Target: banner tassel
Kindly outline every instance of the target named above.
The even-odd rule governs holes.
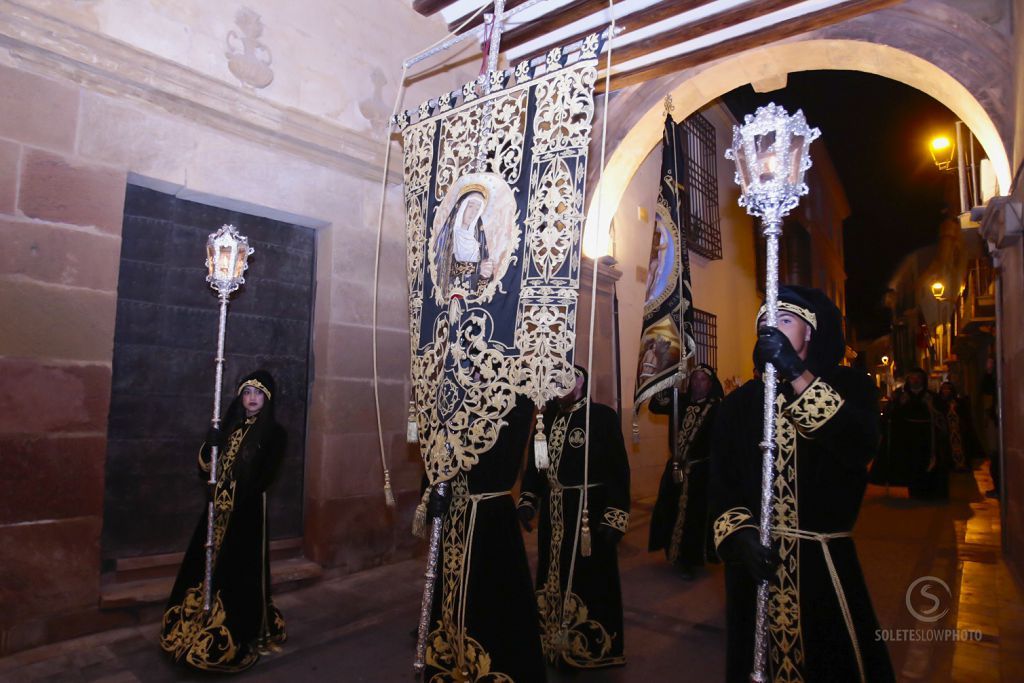
[[[396,500],[392,489],[389,469],[384,469],[384,489],[385,499],[387,507],[392,508],[396,508]]]
[[[582,557],[590,557],[592,553],[592,547],[591,532],[589,524],[589,514],[587,509],[582,510],[582,516],[580,540],[580,552]]]
[[[428,500],[430,495],[431,487],[427,486],[425,489],[420,501],[415,510],[412,525],[412,534],[417,537],[422,538],[426,538],[427,534],[427,508]]]
[[[544,431],[543,415],[538,412],[534,440],[534,451],[535,465],[538,470],[547,470],[550,466],[550,459],[548,454],[547,441]]]
[[[413,400],[409,400],[407,430],[406,437],[407,443],[412,444],[419,443],[416,409],[415,404]]]
[[[634,412],[634,417],[632,423],[632,441],[637,444],[641,442],[640,436],[640,432],[638,423],[636,419],[636,415]]]

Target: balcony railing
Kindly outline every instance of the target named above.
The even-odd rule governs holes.
[[[985,259],[973,259],[969,265],[964,289],[957,301],[956,328],[958,334],[963,334],[980,331],[992,326],[995,321],[995,273],[990,263]]]

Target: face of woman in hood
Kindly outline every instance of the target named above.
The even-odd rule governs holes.
[[[245,386],[241,394],[242,400],[242,404],[245,410],[247,417],[251,417],[259,413],[265,405],[266,395],[258,388],[251,386]]]

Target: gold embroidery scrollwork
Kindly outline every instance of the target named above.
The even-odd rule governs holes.
[[[778,539],[780,560],[776,575],[770,586],[768,607],[769,615],[769,632],[772,642],[770,653],[775,681],[789,683],[803,680],[799,670],[803,663],[803,648],[801,630],[799,590],[799,541],[791,536],[784,535]],[[774,494],[771,519],[773,527],[781,529],[799,529],[797,501],[797,428],[784,411],[785,399],[781,394],[776,401],[776,448]]]
[[[538,84],[536,92],[537,112],[534,123],[535,153],[541,153],[572,148],[585,149],[589,143],[590,130],[594,114],[593,89],[598,71],[593,65],[578,69],[566,69],[554,77]]]
[[[736,507],[728,510],[721,514],[714,522],[713,526],[714,542],[716,549],[728,536],[742,528],[757,528],[755,524],[750,523],[753,517],[749,509],[744,507]]]
[[[806,436],[810,436],[833,417],[837,413],[844,403],[840,395],[828,384],[817,377],[804,391],[785,408],[785,412],[800,433]]]
[[[629,518],[629,513],[620,509],[612,507],[608,507],[605,511],[603,517],[603,523],[625,535],[628,528]]]
[[[256,652],[250,652],[237,661],[239,649],[229,629],[225,626],[226,614],[219,592],[215,594],[210,613],[206,613],[203,608],[202,585],[187,589],[182,604],[171,607],[163,614],[160,644],[162,649],[179,661],[183,659],[192,666],[203,670],[222,671],[240,671],[253,665],[259,657]]]

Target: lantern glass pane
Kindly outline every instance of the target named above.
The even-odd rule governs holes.
[[[226,245],[222,245],[219,250],[217,262],[217,270],[216,277],[221,280],[229,280],[232,276],[233,247]]]
[[[238,249],[235,255],[233,278],[237,279],[241,277],[244,271],[246,262],[247,252],[246,245],[242,244],[242,248]]]
[[[788,172],[788,183],[792,185],[796,185],[800,183],[803,172],[802,167],[805,139],[803,135],[795,134],[790,138],[789,151],[789,158],[790,162]]]
[[[215,274],[216,262],[217,262],[216,255],[216,249],[211,239],[207,245],[207,261],[206,263],[208,271],[208,275],[212,278]]]
[[[736,149],[735,159],[736,167],[739,177],[741,188],[741,193],[745,195],[748,191],[750,183],[750,177],[749,160],[746,156],[745,147],[741,146]]]

